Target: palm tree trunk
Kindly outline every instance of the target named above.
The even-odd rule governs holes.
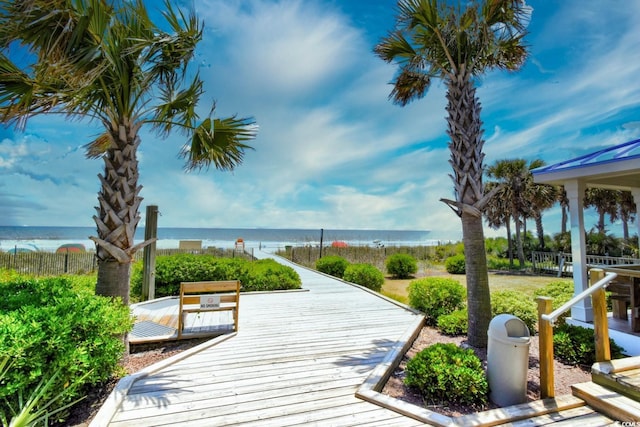
[[[486,349],[488,337],[488,327],[491,320],[491,305],[487,263],[483,229],[482,218],[463,213],[461,220],[465,253],[465,265],[467,284],[468,328],[468,341],[471,346]]]
[[[567,232],[567,228],[568,216],[567,209],[563,204],[561,207],[561,233],[564,234]]]
[[[514,215],[515,225],[516,241],[517,253],[520,269],[524,268],[524,258],[523,241],[523,237],[521,231],[522,223],[518,215]]]
[[[483,348],[487,346],[487,334],[491,316],[491,308],[482,217],[482,211],[488,200],[484,198],[484,190],[482,182],[484,152],[483,154],[482,123],[480,117],[481,106],[475,95],[475,89],[471,75],[463,65],[455,75],[449,75],[447,82],[447,99],[449,146],[451,156],[449,161],[452,167],[456,202],[448,202],[461,219],[465,252],[469,328],[468,329],[468,341],[471,346]]]
[[[542,215],[538,212],[535,216],[536,231],[538,238],[539,249],[544,250],[545,246],[544,233],[542,218]]]
[[[102,186],[98,195],[99,207],[96,207],[97,215],[93,217],[97,225],[98,237],[91,237],[96,243],[96,254],[98,261],[98,279],[96,287],[96,294],[121,298],[125,305],[129,305],[129,290],[130,268],[136,248],[133,243],[137,225],[140,219],[139,208],[142,199],[138,196],[141,188],[138,184],[138,165],[136,154],[140,140],[137,134],[138,126],[129,124],[126,120],[115,129],[111,129],[109,135],[111,146],[103,157],[104,163],[104,175],[99,175]]]
[[[509,268],[513,270],[513,263],[514,259],[513,254],[513,246],[511,232],[511,226],[510,222],[512,218],[508,217],[506,223],[507,238],[508,246]]]

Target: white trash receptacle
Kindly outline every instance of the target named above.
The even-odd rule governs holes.
[[[488,331],[487,366],[487,375],[491,401],[503,407],[527,402],[527,378],[529,358],[530,335],[529,330],[525,323],[517,317],[509,314],[499,314],[491,320]]]

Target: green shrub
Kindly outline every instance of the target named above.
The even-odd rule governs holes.
[[[409,286],[409,305],[425,313],[426,324],[433,326],[436,325],[437,319],[441,316],[462,308],[465,297],[465,289],[457,280],[446,278],[432,277],[428,277],[412,281]]]
[[[552,310],[555,310],[559,308],[573,297],[574,287],[573,283],[569,281],[554,281],[541,288],[537,289],[533,292],[534,297],[541,297],[543,296],[552,298]],[[571,315],[571,311],[569,310],[559,316],[555,324],[559,326],[565,323],[567,318]]]
[[[401,278],[402,279],[407,278],[416,273],[418,269],[417,260],[412,256],[408,254],[402,253],[394,254],[387,258],[386,263],[386,269],[388,273],[397,278]]]
[[[449,314],[442,315],[437,318],[437,327],[440,332],[446,335],[455,336],[468,334],[468,310],[466,308],[454,311]]]
[[[492,317],[503,313],[510,314],[519,318],[525,323],[529,330],[531,335],[535,335],[537,322],[537,308],[535,302],[528,296],[516,291],[507,290],[503,291],[499,291],[491,293]]]
[[[242,291],[267,291],[278,290],[299,289],[301,286],[301,280],[298,274],[293,268],[283,265],[272,259],[263,259],[258,261],[248,262],[246,268],[238,277],[242,284]]]
[[[488,256],[487,261],[487,265],[488,269],[493,270],[498,270],[507,271],[511,269],[511,266],[508,258],[502,258],[494,256]]]
[[[0,389],[0,413],[10,418],[23,406],[19,400],[33,395],[42,378],[53,379],[53,384],[44,390],[39,401],[48,402],[66,388],[72,390],[46,410],[50,412],[64,406],[79,397],[83,385],[94,385],[105,381],[112,376],[124,351],[122,336],[132,328],[129,308],[108,298],[94,295],[95,277],[71,279],[64,277],[38,279],[22,277],[0,283],[0,294],[4,296],[0,301],[0,360],[7,358],[12,361],[3,373],[3,380]],[[61,413],[59,417],[64,418],[65,414]]]
[[[466,270],[465,258],[464,254],[457,254],[446,259],[445,264],[446,271],[451,274],[465,274]]]
[[[295,289],[301,287],[301,280],[295,271],[290,267],[282,265],[271,259],[249,261],[239,258],[218,258],[210,255],[178,254],[179,255],[161,256],[156,258],[155,297],[179,295],[180,282],[228,280],[240,280],[242,284],[242,290],[246,291]],[[141,297],[142,278],[142,263],[140,262],[134,265],[131,281],[131,294],[133,299]]]
[[[320,272],[334,276],[334,277],[343,278],[345,270],[349,266],[349,262],[344,258],[339,256],[333,255],[325,256],[321,258],[316,261],[316,270],[320,271]]]
[[[483,404],[487,402],[488,386],[487,379],[480,360],[471,349],[462,349],[453,344],[438,343],[424,349],[407,363],[405,383],[410,387],[416,387],[429,403],[444,403]]]
[[[380,291],[384,282],[384,276],[382,272],[375,267],[369,264],[350,264],[344,272],[344,280],[353,283],[363,286],[378,292]]]
[[[553,337],[554,353],[555,358],[566,364],[575,365],[580,365],[589,367],[595,363],[595,341],[593,329],[566,324],[566,323],[555,328]],[[610,339],[611,358],[614,359],[623,357],[623,348],[616,344],[614,340]]]

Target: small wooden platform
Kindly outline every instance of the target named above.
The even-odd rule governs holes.
[[[179,297],[167,297],[132,305],[132,315],[135,319],[134,327],[129,336],[129,342],[133,345],[153,342],[177,340],[178,336],[177,330],[178,326]],[[234,321],[231,312],[205,312],[187,317],[184,330],[192,336],[205,335],[214,336],[234,332]]]

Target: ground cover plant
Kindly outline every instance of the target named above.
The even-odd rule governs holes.
[[[418,271],[417,260],[411,255],[404,253],[398,253],[387,258],[386,263],[386,271],[394,277],[402,279],[410,277]]]
[[[438,343],[430,346],[419,352],[413,358],[407,362],[405,384],[418,389],[427,402],[461,403],[473,405],[481,405],[486,403],[488,395],[488,382],[481,362],[472,349],[463,349],[453,344]]]
[[[0,294],[4,296],[0,301],[0,361],[9,360],[1,369],[0,414],[5,424],[5,420],[34,420],[61,410],[51,420],[65,419],[67,406],[82,396],[86,388],[108,380],[117,370],[118,363],[124,351],[123,336],[133,327],[128,308],[117,301],[94,295],[96,276],[83,276],[36,278],[20,275],[14,272],[3,272],[0,276]]]
[[[428,277],[412,281],[409,286],[409,305],[412,307],[425,313],[425,320],[427,325],[435,326],[440,315],[449,314],[464,307],[465,293],[464,287],[457,280],[446,278],[432,277]]]
[[[316,261],[315,266],[316,270],[321,272],[335,277],[342,278],[344,274],[345,270],[350,264],[346,259],[340,256],[334,255],[329,255],[321,258]]]
[[[367,264],[350,264],[345,270],[343,280],[363,286],[378,292],[380,291],[385,280],[383,273],[374,266]]]

